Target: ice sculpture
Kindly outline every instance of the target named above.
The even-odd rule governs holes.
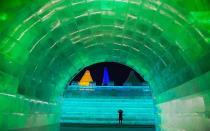
[[[129,74],[128,78],[126,80],[123,85],[127,86],[125,85],[130,86],[128,85],[133,86],[137,86],[141,84],[141,82],[137,77],[133,71],[132,70]]]
[[[86,70],[84,74],[79,82],[79,85],[84,86],[89,86],[90,83],[94,81],[93,80],[89,70]]]
[[[102,85],[105,86],[109,85],[110,80],[109,77],[108,68],[106,67],[104,67],[103,78]]]

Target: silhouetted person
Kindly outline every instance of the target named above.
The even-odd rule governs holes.
[[[118,110],[119,118],[119,125],[122,125],[123,115],[123,110],[119,109],[121,110]]]

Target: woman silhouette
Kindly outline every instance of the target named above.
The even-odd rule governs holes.
[[[123,110],[119,109],[121,110],[118,110],[119,118],[119,125],[122,125],[123,115]]]

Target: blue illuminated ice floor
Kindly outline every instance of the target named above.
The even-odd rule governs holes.
[[[99,87],[89,88],[75,87],[71,87],[65,94],[63,99],[62,106],[61,123],[66,124],[71,126],[69,127],[63,127],[62,131],[68,128],[74,128],[78,130],[81,126],[80,127],[72,126],[71,125],[79,124],[86,125],[82,127],[84,127],[88,130],[97,130],[101,128],[108,131],[108,128],[116,128],[113,130],[126,130],[131,128],[131,127],[141,128],[143,127],[136,127],[136,125],[155,125],[155,112],[153,100],[151,95],[151,91],[146,87],[113,87],[115,86],[109,87]],[[119,109],[123,110],[123,127],[118,127],[118,111]],[[95,125],[91,126],[87,127],[87,125]],[[135,130],[135,128],[132,128],[132,130]],[[150,130],[151,128],[147,129]]]

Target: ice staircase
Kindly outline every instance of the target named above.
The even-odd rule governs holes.
[[[63,98],[61,122],[63,123],[88,124],[117,124],[118,122],[118,110],[121,109],[124,111],[123,114],[123,123],[125,124],[132,125],[130,124],[139,125],[154,125],[155,121],[155,111],[153,102],[152,97],[141,97],[131,98],[128,96],[121,97],[120,95],[114,96],[102,96],[104,95],[97,96],[91,95],[88,97],[83,97],[82,95],[79,97],[73,97],[75,96]]]

